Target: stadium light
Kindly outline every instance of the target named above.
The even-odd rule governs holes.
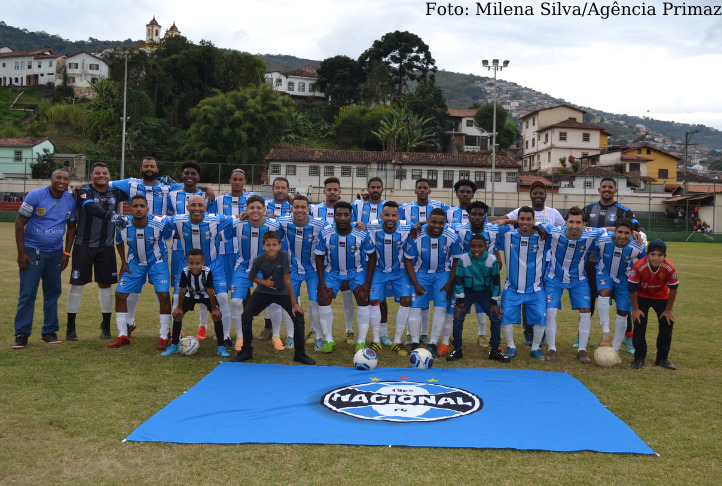
[[[510,60],[504,60],[501,66],[499,63],[499,59],[492,59],[492,65],[489,65],[489,60],[482,60],[482,66],[494,71],[494,93],[493,104],[492,151],[492,163],[491,196],[491,204],[490,209],[492,217],[495,214],[495,180],[496,158],[496,139],[497,135],[496,118],[497,92],[497,71],[500,71],[508,67]]]

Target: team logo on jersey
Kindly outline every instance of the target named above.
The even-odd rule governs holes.
[[[119,280],[119,285],[122,286],[126,285],[126,280],[123,278],[121,278],[120,282]]]
[[[601,279],[598,281],[599,285],[605,285],[607,282],[607,280],[605,279]]]
[[[347,248],[349,249],[347,250],[354,252],[359,248],[355,245],[353,244]]]
[[[365,420],[376,420],[396,422],[431,422],[456,418],[474,413],[482,409],[483,401],[480,397],[463,389],[436,384],[405,381],[398,382],[375,382],[344,386],[328,392],[321,398],[321,404],[332,411]]]
[[[540,248],[539,245],[535,244],[532,244],[529,249],[533,252],[538,252]],[[488,245],[488,242],[487,243]]]
[[[546,298],[547,303],[549,303],[553,302],[554,298],[552,294],[548,294],[547,293]]]
[[[115,197],[111,197],[109,198],[109,202],[111,205],[115,205],[116,203],[116,199]]]
[[[38,207],[36,210],[37,215],[41,217],[45,215],[46,213],[46,209],[41,207]]]
[[[615,213],[613,213],[608,216],[609,221],[613,223],[614,222],[617,220],[617,214]]]
[[[158,240],[152,235],[148,237],[146,241],[152,244],[156,242]]]
[[[203,236],[204,239],[209,240],[211,239],[212,235],[210,231],[205,231],[207,232],[204,232],[202,236]]]
[[[303,238],[307,241],[313,241],[315,237],[311,234],[308,235]]]

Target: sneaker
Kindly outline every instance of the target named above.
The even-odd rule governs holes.
[[[489,359],[507,363],[511,361],[511,358],[502,351],[501,347],[496,348],[498,349],[490,349],[489,354]]]
[[[129,323],[127,327],[128,329],[128,337],[132,336],[131,335],[137,328],[137,327],[134,320],[130,325]]]
[[[196,338],[198,341],[202,341],[206,339],[207,335],[207,328],[203,326],[199,326],[198,330],[196,334]]]
[[[360,342],[362,343],[356,343],[355,346],[355,352],[359,351],[359,350],[367,348],[367,346],[365,342]]]
[[[530,347],[532,346],[533,340],[533,335],[529,334],[524,334],[524,345]]]
[[[169,345],[170,343],[170,339],[159,338],[159,341],[157,346],[157,350],[161,351],[165,351]]]
[[[27,336],[19,334],[15,337],[15,341],[13,345],[12,344],[12,349],[20,349],[24,348],[27,344],[28,340]]]
[[[382,343],[380,342],[372,342],[371,346],[369,347],[378,355],[381,351],[382,347]]]
[[[380,337],[380,342],[384,347],[391,347],[393,344],[388,335],[385,335]]]
[[[71,329],[73,330],[67,330],[66,333],[66,341],[78,342],[78,338],[75,329]]]
[[[542,350],[541,349],[537,349],[537,350],[530,351],[530,356],[539,360],[546,360],[546,359]]]
[[[626,346],[626,352],[633,355],[635,353],[635,349],[632,342],[632,338],[625,337],[622,342],[622,344]]]
[[[231,362],[244,362],[253,359],[251,351],[240,351],[236,356],[231,359]]]
[[[109,329],[104,329],[101,323],[101,339],[112,339],[112,336]]]
[[[407,346],[411,346],[413,344],[412,341],[410,334],[407,334],[406,337],[406,339],[404,343]]]
[[[671,370],[676,370],[677,368],[670,362],[666,359],[656,359],[655,364],[655,366],[660,366],[666,369]]]
[[[405,357],[409,354],[406,350],[402,344],[398,343],[399,344],[394,344],[391,349],[392,352],[395,353],[400,356]]]
[[[578,348],[579,346],[579,335],[577,335],[575,343],[571,346],[574,348]]]
[[[578,359],[581,363],[586,364],[590,363],[591,361],[586,350],[579,350],[577,354]]]
[[[353,331],[347,331],[346,334],[346,343],[350,345],[354,345],[356,342]]]
[[[634,360],[631,364],[631,368],[634,369],[641,369],[644,365],[645,360],[643,359],[634,359]]]
[[[284,348],[287,349],[294,349],[295,347],[294,338],[290,337],[287,337],[286,341],[284,344]]]
[[[230,338],[226,338],[223,342],[223,345],[228,352],[232,351],[236,348],[235,347]]]
[[[608,332],[603,332],[602,334],[602,338],[599,345],[601,347],[607,346],[611,346],[612,341],[611,334]]]
[[[478,345],[483,348],[487,348],[489,345],[488,343],[489,341],[486,335],[478,335],[477,340]]]
[[[505,351],[505,354],[510,358],[512,358],[516,356],[517,354],[517,349],[514,347],[507,347]]]
[[[436,344],[428,344],[427,348],[426,348],[431,354],[433,358],[438,358],[439,356],[439,354],[438,349]]]
[[[321,351],[325,343],[323,339],[321,338],[317,338],[314,344],[314,350],[317,351]]]
[[[225,346],[218,346],[217,349],[217,353],[219,357],[226,358],[230,358],[231,356]]]
[[[316,340],[316,332],[315,330],[311,330],[307,335],[305,340],[305,344],[314,344]]]
[[[293,360],[302,364],[307,365],[315,365],[316,361],[312,358],[308,356],[305,353],[300,355],[296,354],[294,356]]]
[[[445,356],[449,354],[449,347],[447,344],[443,344],[443,343],[438,346],[438,350],[439,356]]]
[[[243,345],[243,339],[244,338],[240,337],[236,339],[236,340],[234,348],[236,351],[240,351]]]
[[[177,344],[169,344],[165,351],[163,351],[160,355],[165,357],[170,355],[179,353],[179,348]]]
[[[58,338],[56,333],[47,333],[42,335],[42,341],[43,341],[49,344],[59,344],[63,342]]]
[[[557,354],[556,350],[550,349],[547,353],[546,360],[552,362],[557,361]]]
[[[323,345],[320,350],[320,352],[326,353],[330,353],[336,350],[336,343],[332,341],[328,341],[323,344]]]
[[[275,336],[273,337],[272,338],[272,342],[273,346],[276,350],[281,351],[286,349],[283,343],[280,338],[281,337]]]
[[[420,338],[420,344],[427,346],[431,343],[430,342],[428,335],[421,335]]]
[[[455,361],[463,358],[462,348],[454,348],[449,354],[446,358],[447,361]]]
[[[108,345],[109,348],[118,348],[126,345],[130,345],[130,341],[129,337],[125,336],[118,336],[113,342]]]
[[[261,332],[258,338],[260,340],[270,340],[272,337],[272,333],[273,335],[272,329],[268,328],[264,328]]]

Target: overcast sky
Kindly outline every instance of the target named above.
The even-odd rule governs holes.
[[[493,2],[491,6],[531,6],[533,13],[521,16],[477,14],[477,2],[465,1],[453,3],[462,9],[462,16],[427,15],[428,2],[416,0],[319,0],[165,1],[103,2],[84,0],[33,0],[31,8],[26,0],[4,0],[1,17],[8,25],[56,34],[71,40],[84,40],[90,37],[113,40],[145,39],[145,25],[155,15],[164,32],[174,21],[181,32],[192,41],[211,40],[216,46],[263,54],[285,54],[318,60],[341,54],[356,58],[382,35],[395,30],[409,31],[421,37],[428,45],[439,69],[487,76],[481,59],[510,59],[511,65],[499,77],[577,104],[607,111],[691,123],[700,123],[722,129],[722,96],[720,92],[722,69],[722,16],[699,16],[665,13],[664,2],[651,0],[630,0],[585,2],[597,6],[599,15],[543,15],[554,6],[572,7],[586,4],[574,0],[547,2],[541,0]],[[603,6],[636,6],[636,11],[647,15],[604,17]],[[666,4],[686,7],[722,5],[718,0],[684,0]],[[438,2],[437,9],[449,3]]]

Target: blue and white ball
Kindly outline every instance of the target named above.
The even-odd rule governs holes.
[[[411,352],[409,356],[409,363],[412,368],[426,369],[430,369],[433,365],[434,360],[432,354],[426,349],[422,348],[418,348]]]
[[[199,349],[200,345],[198,340],[193,336],[188,336],[180,339],[179,344],[179,349],[180,353],[186,356],[190,356],[196,354]]]
[[[364,348],[357,351],[354,355],[354,367],[358,370],[362,370],[366,371],[373,370],[377,366],[378,362],[378,358],[376,353],[372,349],[368,348]]]

